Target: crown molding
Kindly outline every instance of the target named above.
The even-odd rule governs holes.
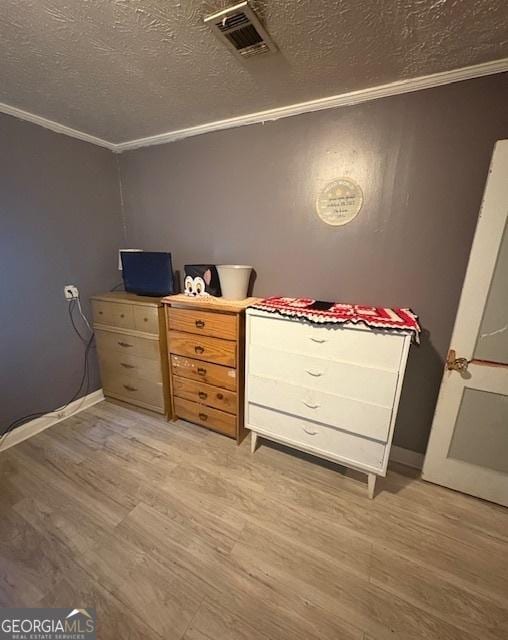
[[[98,146],[104,147],[112,151],[116,151],[117,145],[92,135],[51,120],[9,105],[4,103],[0,103],[0,112],[27,121],[45,128],[57,133],[63,134]]]
[[[461,81],[508,71],[508,58],[502,59],[471,66],[409,79],[397,81],[387,84],[304,102],[258,112],[195,126],[116,144],[114,151],[121,152],[138,148],[166,143],[189,137],[226,129],[258,123],[263,123],[302,114],[344,106],[349,106],[386,97],[422,90]]]
[[[350,92],[234,117],[119,143],[113,143],[26,111],[0,103],[0,112],[26,120],[56,132],[97,145],[118,153],[139,148],[167,143],[193,136],[253,124],[263,123],[302,114],[345,106],[350,106],[386,97],[408,93],[508,71],[508,57],[498,60],[408,79]]]

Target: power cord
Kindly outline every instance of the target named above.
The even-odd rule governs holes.
[[[88,329],[92,334],[94,333],[92,328],[88,320],[84,314],[82,309],[80,300],[79,295],[76,300],[77,302],[79,312],[81,317],[85,323]]]
[[[88,341],[88,337],[82,335],[76,324],[73,316],[73,312],[76,306],[76,300],[80,301],[79,298],[74,298],[69,301],[68,308],[68,313],[71,324],[75,332],[81,341],[86,345]],[[85,317],[82,313],[80,304],[78,302],[80,314],[85,318],[88,327],[91,333],[94,333]]]
[[[83,395],[88,395],[90,386],[90,365],[89,358],[95,335],[88,320],[84,314],[81,307],[79,296],[76,298],[72,298],[68,304],[68,313],[71,324],[80,341],[85,345],[83,367],[83,371],[79,386],[71,399],[62,406],[55,409],[25,415],[17,419],[10,423],[0,436],[0,444],[7,435],[7,434],[27,421],[31,419],[35,419],[46,415],[57,414],[64,410],[79,397],[83,387],[85,392]],[[89,337],[84,336],[80,331],[76,324],[73,314],[76,308],[90,333]]]

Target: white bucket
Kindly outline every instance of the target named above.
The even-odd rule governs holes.
[[[245,265],[217,265],[217,269],[220,281],[222,296],[227,299],[236,300],[241,300],[246,299],[252,267]]]

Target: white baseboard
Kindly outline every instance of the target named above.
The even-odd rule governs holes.
[[[4,438],[0,439],[0,452],[5,450],[33,436],[83,410],[104,400],[104,396],[102,388],[71,403],[64,408],[48,414],[24,424],[8,434]],[[390,460],[413,468],[420,469],[423,467],[424,455],[420,453],[394,445],[391,447]]]
[[[41,432],[57,423],[62,421],[73,415],[82,411],[87,408],[104,400],[104,396],[102,388],[74,401],[65,407],[28,422],[17,428],[0,439],[0,452],[9,448]]]
[[[423,466],[424,454],[400,447],[395,445],[391,447],[390,456],[390,460],[416,469],[421,469]]]

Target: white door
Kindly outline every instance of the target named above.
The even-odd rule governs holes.
[[[497,141],[494,151],[461,297],[423,469],[423,479],[498,503],[508,507],[508,232],[507,227],[508,205],[508,140]]]

